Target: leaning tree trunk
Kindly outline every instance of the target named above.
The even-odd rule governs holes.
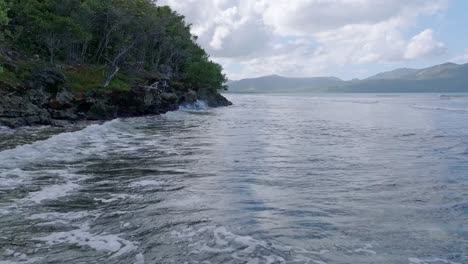
[[[110,83],[120,69],[119,64],[120,66],[121,60],[125,60],[125,57],[129,51],[133,48],[134,45],[138,42],[139,38],[136,38],[131,44],[125,48],[118,54],[117,55],[112,62],[111,66],[112,70],[109,72],[103,87],[106,88],[110,85]]]
[[[108,76],[106,79],[104,86],[104,88],[107,88],[110,84],[110,83],[115,76],[118,72],[120,69],[117,65],[113,65],[113,70]]]

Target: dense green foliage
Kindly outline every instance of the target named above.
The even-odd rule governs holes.
[[[7,24],[9,20],[8,21],[7,11],[8,13],[8,8],[7,4],[5,0],[0,0],[0,26],[3,26]]]
[[[163,76],[168,79],[183,82],[195,89],[224,89],[225,78],[221,66],[211,61],[206,53],[197,43],[183,17],[165,6],[157,6],[153,0],[0,0],[0,33],[6,33],[8,45],[31,57],[57,65],[88,65],[100,69],[101,74],[99,79],[104,87],[112,87],[112,83],[122,79],[122,73],[129,75],[145,74],[152,76]],[[76,72],[69,74],[76,79],[80,79]],[[100,66],[105,66],[105,74]]]

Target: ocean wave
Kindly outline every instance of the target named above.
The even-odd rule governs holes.
[[[442,111],[457,112],[468,113],[468,108],[458,108],[440,107],[432,106],[416,105],[412,105],[411,107],[416,109],[427,110]]]
[[[36,203],[40,203],[47,200],[55,200],[59,198],[64,197],[68,195],[72,192],[78,189],[79,189],[80,186],[74,182],[68,182],[63,184],[53,185],[46,186],[40,190],[35,192],[29,193],[28,197],[22,200],[25,201],[30,201]]]
[[[76,221],[78,219],[82,219],[91,216],[91,213],[88,211],[79,211],[75,212],[70,212],[64,213],[54,212],[40,213],[31,215],[26,218],[32,220],[51,221],[53,222],[59,220],[69,223],[72,221]]]
[[[92,234],[89,224],[85,223],[80,228],[64,232],[56,232],[44,237],[35,238],[34,240],[45,242],[48,246],[53,246],[61,244],[70,244],[87,247],[97,251],[110,253],[112,258],[118,257],[125,254],[132,252],[138,249],[138,243],[124,239],[121,235],[101,233],[102,234]]]
[[[440,95],[439,98],[442,99],[446,100],[459,99],[468,99],[468,95]]]
[[[33,143],[19,146],[13,149],[4,150],[0,152],[0,168],[5,169],[9,168],[13,169],[25,164],[38,161],[42,162],[47,161],[73,161],[80,157],[84,157],[104,147],[104,143],[109,140],[115,127],[119,120],[114,120],[101,125],[97,124],[90,125],[82,130],[74,132],[68,132],[56,135],[42,141],[37,141]]]
[[[10,127],[0,126],[0,134],[11,134],[15,132],[15,129],[9,128]]]
[[[404,133],[402,134],[395,135],[396,138],[405,137],[413,137],[419,135],[415,133]]]
[[[79,162],[104,156],[114,149],[119,146],[119,137],[132,134],[131,130],[126,132],[126,124],[117,119],[100,125],[98,124],[91,125],[79,131],[62,133],[41,141],[19,146],[15,148],[6,150],[0,152],[0,188],[10,200],[15,201],[16,205],[25,206],[56,200],[76,193],[81,187],[82,181],[87,179],[87,175],[82,175],[74,165]],[[2,211],[7,213],[15,208],[5,205]],[[23,189],[21,193],[16,192],[18,188]]]
[[[171,235],[181,241],[187,241],[190,243],[189,247],[190,251],[189,255],[194,260],[195,258],[206,259],[207,256],[211,256],[213,263],[220,261],[213,257],[217,255],[222,256],[222,261],[226,262],[257,263],[264,263],[268,264],[279,263],[311,263],[324,264],[325,262],[320,259],[317,254],[312,258],[313,253],[303,249],[280,245],[274,243],[256,239],[250,236],[244,236],[235,234],[222,226],[206,226],[198,229],[191,227],[178,231],[172,231]],[[228,261],[226,256],[230,256]]]
[[[121,201],[129,199],[136,199],[141,197],[137,195],[129,194],[122,193],[120,194],[109,194],[109,197],[111,198],[93,198],[94,200],[105,204],[107,203],[111,203],[119,201]]]
[[[377,104],[381,102],[377,100],[332,100],[332,102],[345,103],[362,104]]]
[[[376,95],[376,97],[393,98],[401,97],[401,95],[384,94],[380,95]]]
[[[408,259],[410,264],[460,264],[462,263],[450,261],[445,259],[437,258],[428,258],[422,259],[413,257]]]

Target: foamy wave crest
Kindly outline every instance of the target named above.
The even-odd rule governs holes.
[[[59,134],[42,141],[37,141],[31,144],[22,145],[12,149],[5,150],[0,152],[0,189],[13,187],[17,185],[22,184],[25,180],[29,181],[33,179],[37,173],[29,168],[37,166],[44,169],[45,172],[49,171],[54,175],[58,173],[61,178],[71,178],[66,175],[72,173],[68,169],[60,171],[54,171],[54,168],[48,169],[43,165],[52,164],[65,164],[95,156],[105,155],[107,150],[118,144],[120,135],[125,133],[130,134],[131,132],[125,131],[120,128],[122,122],[118,120],[114,120],[101,125],[96,124],[91,125],[80,131]],[[67,185],[68,190],[77,186]],[[36,195],[42,196],[43,192]]]
[[[204,260],[211,256],[212,263],[216,263],[220,261],[232,263],[262,263],[266,264],[281,263],[317,263],[324,264],[324,262],[317,257],[314,259],[305,255],[311,255],[313,254],[302,249],[279,245],[269,242],[255,239],[249,236],[245,236],[237,235],[229,231],[224,227],[209,226],[198,229],[189,227],[181,231],[172,231],[171,235],[175,237],[179,240],[189,241],[189,247],[190,251],[189,256],[194,260]],[[215,256],[213,259],[213,254],[222,256],[222,259],[217,260]],[[230,260],[226,259],[226,255],[230,256]]]
[[[109,140],[109,138],[112,134],[108,132],[116,129],[114,125],[121,121],[116,120],[100,125],[97,124],[91,125],[80,131],[63,133],[53,136],[46,140],[34,142],[35,143],[19,146],[13,149],[5,150],[0,152],[0,168],[5,169],[9,168],[13,169],[25,164],[33,162],[56,161],[73,161],[80,157],[84,157],[90,154],[90,152],[96,153],[102,148],[104,148],[104,142]]]
[[[88,247],[98,251],[106,252],[112,254],[113,258],[121,256],[121,255],[135,251],[138,247],[138,243],[126,240],[115,234],[92,234],[88,224],[84,224],[81,228],[65,232],[59,232],[53,233],[45,237],[36,238],[35,240],[42,241],[51,246],[62,244],[71,244]]]
[[[439,107],[429,106],[417,105],[413,105],[410,107],[417,109],[427,110],[442,111],[457,112],[468,113],[468,108],[457,108]]]
[[[35,192],[30,193],[28,197],[22,200],[25,201],[30,201],[36,203],[40,203],[47,200],[54,200],[66,196],[80,187],[77,183],[73,182],[68,182],[64,184],[54,185],[47,186],[40,190]]]
[[[196,102],[189,104],[187,104],[179,106],[179,110],[207,110],[209,107],[207,103],[205,101],[201,100],[197,100]]]
[[[456,262],[450,261],[445,259],[437,258],[428,258],[424,259],[414,258],[410,258],[408,259],[410,264],[462,264],[458,262]]]
[[[15,130],[8,127],[2,126],[0,126],[0,134],[10,134],[15,132]]]

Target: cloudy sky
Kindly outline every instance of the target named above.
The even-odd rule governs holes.
[[[169,5],[180,13],[186,16],[186,20],[193,25],[192,32],[199,37],[199,42],[207,51],[215,61],[223,65],[229,78],[233,80],[272,74],[291,76],[335,76],[346,79],[367,77],[375,73],[400,67],[412,67],[419,68],[449,61],[461,63],[468,61],[468,1],[462,0],[159,0],[158,5]]]

